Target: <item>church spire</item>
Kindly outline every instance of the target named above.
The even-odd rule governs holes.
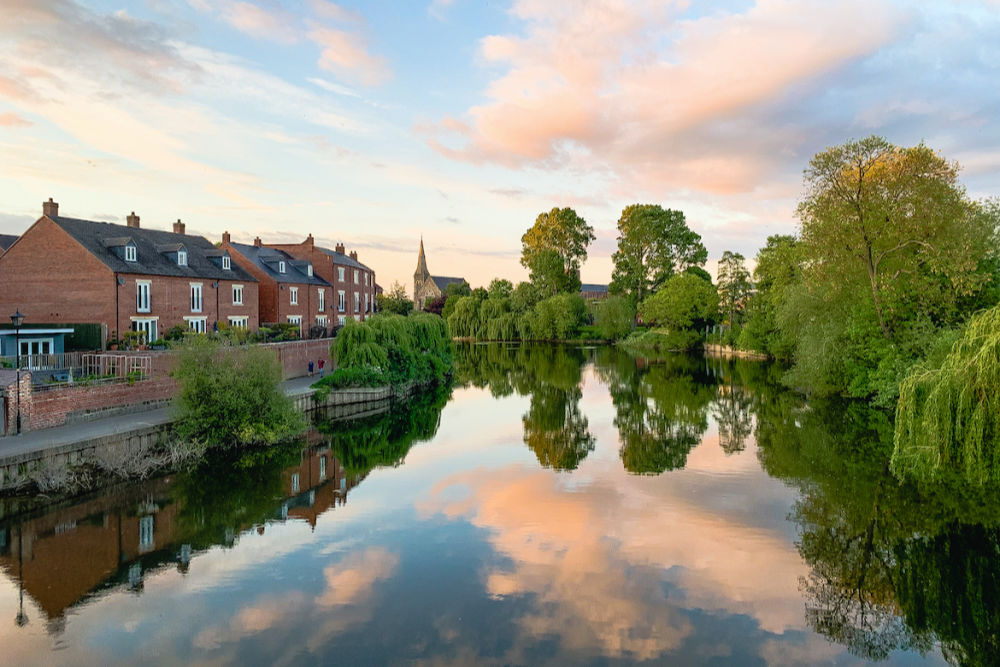
[[[427,268],[422,235],[421,236],[419,250],[417,267],[414,275],[425,278],[429,276],[429,272]]]

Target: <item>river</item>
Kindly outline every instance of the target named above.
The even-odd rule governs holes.
[[[989,664],[997,658],[1000,630],[1000,511],[973,491],[922,490],[896,481],[886,470],[893,432],[887,415],[853,403],[806,400],[781,388],[779,366],[678,356],[648,360],[609,347],[461,345],[454,385],[423,393],[385,414],[334,423],[316,414],[314,427],[300,443],[240,455],[215,454],[197,468],[68,500],[6,499],[0,505],[0,664],[33,664],[633,664]]]

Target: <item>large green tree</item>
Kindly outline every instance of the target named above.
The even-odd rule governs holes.
[[[976,291],[987,278],[978,270],[994,231],[984,227],[985,220],[958,181],[958,166],[922,144],[911,148],[900,148],[879,137],[873,136],[830,148],[814,156],[805,171],[806,195],[798,208],[808,281],[813,284],[832,284],[844,287],[859,286],[871,303],[880,332],[888,340],[893,340],[901,324],[916,308],[932,310],[935,317],[948,316],[957,297]]]
[[[539,288],[545,297],[561,292],[577,292],[580,287],[580,268],[587,256],[587,246],[596,238],[591,226],[571,208],[554,208],[550,211],[539,214],[535,222],[522,237],[521,265],[529,269],[531,281]]]
[[[707,259],[707,253],[700,236],[689,228],[682,212],[663,208],[659,205],[643,204],[633,204],[624,208],[618,222],[618,248],[613,256],[614,266],[610,288],[612,292],[626,295],[635,305],[661,287],[671,276],[690,267],[703,265]]]
[[[745,264],[745,259],[742,254],[732,252],[727,250],[723,254],[718,266],[717,286],[721,310],[728,316],[728,322],[731,327],[736,326],[738,316],[742,315],[747,306],[747,302],[752,286],[750,279],[750,274]]]

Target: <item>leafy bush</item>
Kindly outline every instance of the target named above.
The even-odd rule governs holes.
[[[174,429],[182,439],[199,442],[209,446],[238,446],[270,444],[292,438],[304,429],[304,420],[281,389],[281,365],[268,349],[257,347],[230,348],[200,336],[190,339],[181,346],[176,369],[172,373],[180,385],[180,391],[174,401],[177,418]]]
[[[592,309],[594,317],[594,323],[600,338],[607,340],[617,340],[625,337],[631,331],[634,324],[636,312],[629,301],[625,297],[611,296],[593,304]]]

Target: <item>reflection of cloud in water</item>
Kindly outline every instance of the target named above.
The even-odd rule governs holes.
[[[778,536],[705,511],[694,498],[685,498],[684,485],[678,487],[653,478],[647,484],[621,484],[621,470],[608,471],[586,487],[568,490],[561,476],[516,465],[498,470],[477,470],[450,476],[434,487],[431,499],[420,507],[424,514],[439,512],[452,519],[463,518],[491,533],[490,541],[498,553],[512,560],[510,567],[499,567],[484,573],[487,590],[492,596],[531,595],[538,603],[518,623],[533,638],[559,636],[567,650],[598,650],[609,656],[648,659],[676,649],[693,629],[682,609],[691,608],[754,617],[762,629],[772,632],[803,628],[802,603],[796,580],[805,570],[793,547]],[[455,486],[469,490],[456,501]],[[677,584],[666,592],[665,584]]]

